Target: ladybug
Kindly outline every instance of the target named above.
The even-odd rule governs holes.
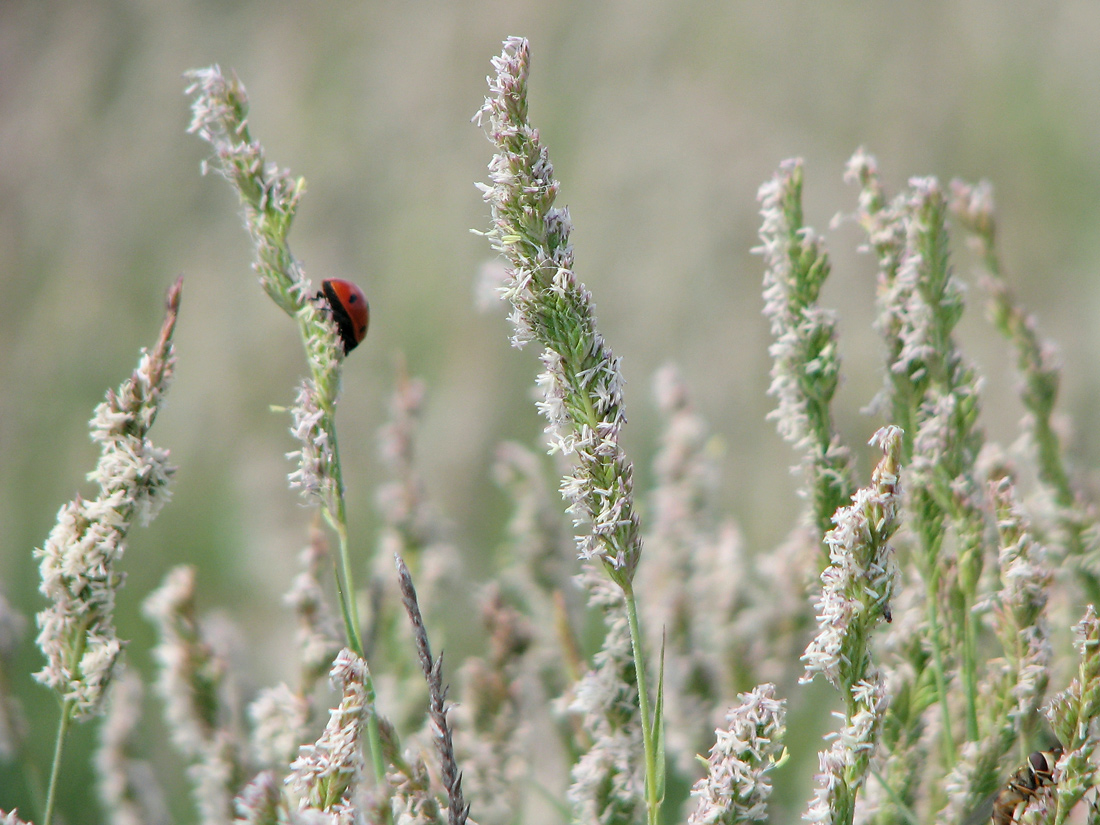
[[[344,350],[345,355],[354,349],[366,336],[369,324],[369,305],[362,290],[356,284],[340,279],[328,279],[322,281],[321,290],[316,296],[317,300],[324,300],[327,304],[337,328]]]

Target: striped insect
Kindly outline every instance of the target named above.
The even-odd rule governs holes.
[[[992,817],[992,825],[1015,825],[1017,810],[1036,796],[1040,790],[1054,784],[1053,770],[1062,753],[1062,747],[1057,747],[1049,751],[1036,751],[1030,754],[1026,765],[1019,769],[1010,779],[1006,786],[999,791],[994,799]]]

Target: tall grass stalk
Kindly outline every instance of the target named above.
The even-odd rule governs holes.
[[[335,422],[335,410],[339,390],[343,352],[334,322],[313,299],[313,288],[289,248],[287,238],[304,189],[304,181],[267,161],[262,145],[252,138],[248,124],[248,98],[244,87],[235,77],[229,78],[217,66],[190,72],[193,118],[189,128],[214,147],[213,168],[236,188],[244,208],[246,225],[254,243],[256,256],[254,266],[263,289],[281,309],[296,320],[311,375],[301,384],[292,412],[292,431],[299,440],[298,470],[290,475],[291,484],[319,502],[326,521],[338,536],[338,552],[335,579],[348,644],[359,657],[364,656],[348,534],[344,489]],[[381,781],[385,774],[378,723],[372,704],[367,718],[375,776]],[[364,669],[367,694],[374,693],[369,669]]]
[[[504,255],[509,267],[501,296],[512,303],[513,345],[519,347],[536,340],[544,347],[541,359],[545,371],[537,378],[544,398],[537,405],[548,421],[551,449],[573,459],[573,472],[562,480],[562,495],[568,499],[576,528],[586,528],[576,536],[580,559],[598,559],[609,577],[622,591],[632,647],[644,753],[645,803],[649,825],[656,825],[663,794],[664,756],[660,741],[661,720],[651,713],[645,652],[633,583],[642,548],[640,525],[633,501],[633,467],[619,443],[624,420],[620,363],[597,329],[592,296],[574,275],[569,210],[554,205],[559,189],[547,149],[528,119],[527,83],[530,55],[527,40],[511,37],[494,63],[495,76],[489,78],[490,94],[475,120],[485,123],[497,152],[489,166],[492,185],[479,185],[492,211],[493,224],[487,235],[494,249]]]
[[[319,502],[326,520],[338,536],[337,586],[349,644],[362,656],[362,643],[355,598],[347,530],[344,491],[335,424],[335,408],[340,386],[340,368],[343,355],[334,323],[313,299],[314,291],[297,260],[291,254],[287,238],[305,187],[303,178],[294,179],[288,172],[267,161],[262,145],[252,138],[248,124],[248,97],[242,84],[216,67],[189,72],[193,117],[188,130],[210,143],[214,150],[212,165],[204,163],[204,171],[212,168],[234,185],[244,207],[246,224],[257,252],[254,265],[263,289],[282,310],[296,320],[311,376],[300,386],[294,407],[292,431],[301,443],[298,468],[290,477],[292,484]]]

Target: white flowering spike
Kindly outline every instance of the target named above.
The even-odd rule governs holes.
[[[166,800],[150,763],[134,758],[136,734],[142,715],[143,686],[140,677],[131,670],[126,670],[116,682],[108,698],[106,715],[99,729],[99,747],[95,755],[98,796],[110,825],[167,825],[171,822]]]
[[[328,547],[319,525],[311,527],[310,543],[299,555],[301,570],[295,577],[288,592],[284,595],[283,602],[294,610],[298,621],[296,636],[299,652],[301,672],[300,692],[308,694],[308,689],[325,675],[342,646],[339,641],[339,629],[329,607],[325,592],[319,577],[324,566],[330,562]]]
[[[294,757],[309,728],[311,706],[308,698],[293,691],[283,682],[275,686],[261,689],[248,708],[248,714],[252,722],[252,745],[257,761],[261,764],[276,767],[285,765]]]
[[[857,491],[850,505],[839,510],[834,517],[835,526],[825,537],[830,553],[830,564],[821,575],[823,586],[816,603],[818,631],[803,657],[807,669],[801,681],[809,681],[820,672],[836,687],[857,682],[868,665],[867,632],[881,618],[891,619],[889,605],[897,574],[896,565],[888,540],[897,528],[900,490],[898,476],[903,434],[899,428],[889,426],[879,430],[870,442],[882,448],[884,456],[873,472],[871,485]]]
[[[637,716],[638,694],[634,674],[629,626],[622,609],[623,593],[604,576],[590,563],[578,577],[589,590],[589,602],[592,607],[602,608],[607,618],[607,631],[601,648],[593,657],[592,667],[574,686],[568,710],[587,734],[588,748],[573,765],[567,797],[577,822],[635,822],[642,805],[644,778],[636,757],[642,746],[642,731]]]
[[[161,586],[147,597],[143,605],[144,615],[157,626],[159,640],[153,654],[159,666],[157,688],[164,703],[164,714],[172,741],[189,763],[187,770],[202,825],[221,825],[230,821],[233,814],[233,800],[241,772],[241,745],[237,742],[236,729],[225,720],[225,703],[222,697],[228,666],[225,658],[203,636],[198,623],[195,607],[195,569],[187,566],[179,566],[168,572]]]
[[[544,369],[537,382],[543,397],[537,407],[547,419],[552,450],[575,457],[575,471],[563,481],[562,491],[578,529],[577,544],[580,558],[599,558],[616,581],[626,587],[632,579],[641,551],[638,518],[633,508],[633,469],[619,442],[624,420],[620,363],[597,330],[592,296],[574,274],[568,210],[553,206],[559,189],[546,148],[527,117],[528,43],[523,38],[508,38],[501,55],[493,60],[495,75],[489,78],[490,95],[475,119],[488,125],[489,137],[498,150],[489,165],[491,184],[480,187],[492,211],[493,226],[487,234],[493,248],[504,255],[509,269],[500,295],[512,303],[513,344],[519,347],[535,339],[546,348],[541,357]]]
[[[337,657],[330,672],[332,683],[343,693],[340,705],[331,711],[326,729],[314,744],[302,746],[286,780],[289,790],[297,796],[299,809],[313,809],[333,813],[349,810],[351,794],[361,778],[363,770],[362,738],[368,710],[366,682],[368,677],[366,662],[345,648]]]
[[[227,78],[217,66],[189,72],[193,117],[189,130],[210,143],[214,150],[212,165],[204,164],[204,171],[213,168],[235,186],[244,205],[245,223],[255,246],[254,268],[264,289],[276,304],[297,321],[312,376],[302,384],[292,410],[292,431],[302,447],[290,455],[299,459],[299,468],[290,475],[291,487],[300,487],[305,495],[316,495],[331,515],[336,516],[335,498],[342,494],[338,461],[335,455],[333,414],[340,383],[340,363],[345,352],[334,319],[313,298],[316,293],[297,259],[291,253],[286,240],[304,189],[304,180],[292,178],[289,172],[266,160],[262,145],[251,137],[248,125],[248,100],[246,90],[236,77]]]
[[[147,436],[171,379],[175,359],[171,338],[178,312],[182,282],[180,278],[169,292],[167,313],[156,347],[143,353],[135,373],[97,407],[90,425],[93,439],[102,449],[96,469],[87,477],[100,488],[94,500],[78,496],[59,511],[57,522],[43,547],[34,552],[40,561],[41,591],[52,603],[36,616],[40,632],[36,642],[47,657],[47,666],[34,677],[58,692],[76,719],[96,713],[122,649],[113,624],[116,591],[124,577],[117,567],[124,552],[127,533],[134,522],[147,524],[169,498],[168,484],[175,469],[168,464],[168,451],[154,446]]]
[[[294,404],[291,408],[292,424],[290,431],[300,444],[299,450],[287,453],[287,457],[297,461],[298,468],[287,476],[291,488],[299,488],[305,498],[316,497],[329,512],[335,512],[336,502],[340,493],[335,468],[337,464],[330,423],[318,396],[316,383],[312,380],[304,380],[301,384]]]
[[[730,709],[726,716],[727,728],[715,730],[716,740],[707,760],[707,775],[695,783],[690,794],[698,800],[696,808],[689,818],[689,825],[726,825],[765,820],[767,816],[767,805],[772,789],[769,773],[783,759],[786,711],[784,701],[775,699],[775,685],[765,684],[739,696],[740,704]]]
[[[204,163],[204,172],[212,167],[236,188],[244,208],[244,219],[255,248],[254,267],[263,288],[275,303],[296,321],[311,375],[302,383],[292,409],[292,432],[301,446],[289,455],[298,459],[298,468],[290,474],[290,485],[319,500],[327,520],[340,537],[339,596],[348,640],[360,652],[362,646],[352,579],[341,468],[336,444],[335,407],[340,388],[341,363],[348,347],[335,319],[341,314],[331,301],[324,301],[326,283],[331,286],[337,279],[322,280],[322,293],[315,292],[299,261],[292,254],[287,240],[304,188],[304,182],[267,160],[262,144],[252,138],[248,121],[248,97],[237,77],[226,77],[217,66],[189,72],[193,117],[189,129],[212,145],[214,156],[210,163]],[[361,329],[350,338],[358,340]]]
[[[760,187],[758,194],[762,223],[759,233],[762,244],[753,250],[765,258],[764,312],[776,341],[768,348],[773,362],[769,392],[779,403],[768,417],[776,421],[779,434],[803,454],[808,497],[811,501],[814,523],[822,533],[828,530],[833,513],[849,499],[854,488],[849,450],[840,441],[833,423],[830,404],[839,382],[840,367],[835,313],[819,306],[817,297],[831,270],[823,239],[804,224],[802,210],[802,160],[787,160],[772,179]]]
[[[890,603],[898,573],[889,540],[899,525],[900,486],[898,477],[904,432],[895,426],[881,428],[870,441],[885,453],[872,474],[871,484],[852,495],[852,504],[837,511],[834,518],[835,527],[824,536],[830,552],[830,565],[821,573],[822,591],[816,603],[818,632],[802,657],[807,669],[800,682],[808,682],[819,672],[845,695],[844,723],[828,750],[819,753],[819,769],[814,796],[803,818],[811,822],[851,825],[858,793],[867,778],[871,758],[879,743],[889,699],[884,678],[871,659],[870,632],[881,619],[892,621]]]

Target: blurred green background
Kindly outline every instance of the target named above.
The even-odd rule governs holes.
[[[307,179],[309,187],[290,241],[311,278],[351,277],[368,291],[373,315],[369,339],[347,362],[339,421],[354,549],[364,559],[374,544],[373,488],[382,476],[376,442],[399,356],[429,384],[419,456],[427,486],[476,580],[508,514],[488,467],[502,437],[533,445],[542,427],[530,400],[536,352],[511,350],[502,308],[478,312],[474,287],[491,251],[470,229],[486,229],[489,214],[473,184],[484,179],[492,148],[470,120],[486,93],[485,77],[505,35],[526,35],[532,45],[531,115],[547,143],[573,220],[578,275],[594,293],[601,329],[624,365],[631,454],[644,492],[657,431],[649,380],[668,359],[679,363],[698,405],[726,446],[722,502],[743,527],[751,550],[765,552],[783,538],[800,508],[788,468],[797,459],[766,421],[769,336],[760,312],[761,262],[748,252],[757,240],[756,189],[786,156],[805,157],[807,221],[828,234],[835,270],[823,302],[839,308],[846,379],[837,401],[840,424],[851,444],[862,444],[880,423],[859,413],[881,384],[881,354],[872,331],[874,268],[851,224],[827,231],[833,214],[854,209],[855,192],[840,181],[845,161],[860,144],[876,155],[893,191],[915,174],[994,181],[1007,275],[1046,333],[1061,344],[1066,371],[1062,408],[1078,470],[1092,475],[1100,457],[1098,355],[1100,292],[1100,4],[1090,1],[1030,5],[993,2],[481,2],[7,2],[0,14],[0,587],[28,618],[41,606],[32,554],[96,461],[85,423],[106,389],[125,379],[159,327],[164,291],[177,274],[185,273],[176,380],[153,434],[179,465],[173,500],[151,527],[132,533],[117,621],[132,663],[149,676],[151,635],[138,606],[172,564],[198,565],[202,608],[226,613],[243,627],[242,666],[256,684],[288,675],[277,629],[291,626],[277,596],[289,585],[310,514],[286,485],[287,420],[268,406],[288,403],[305,366],[294,328],[257,287],[235,196],[223,180],[198,174],[208,146],[185,132],[189,117],[182,72],[214,63],[237,72],[252,96],[252,129],[275,161]],[[986,376],[986,431],[1004,444],[1015,440],[1020,416],[1009,354],[985,324],[977,288],[959,336]],[[56,720],[55,701],[28,676],[42,665],[31,626],[6,681],[24,704],[32,759],[46,771]],[[72,792],[62,810],[73,824],[100,819],[88,798],[90,725],[77,728],[65,762]],[[0,765],[0,808],[31,805],[23,779]],[[956,268],[969,279],[973,262],[957,243]]]

